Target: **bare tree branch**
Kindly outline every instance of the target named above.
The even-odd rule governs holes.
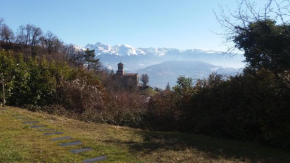
[[[223,6],[219,5],[219,15],[215,10],[214,12],[216,19],[224,30],[222,34],[225,39],[225,42],[232,42],[232,40],[237,33],[237,30],[241,32],[241,30],[246,29],[251,22],[271,20],[275,20],[279,19],[279,23],[285,25],[290,22],[290,0],[284,0],[280,2],[280,4],[278,0],[267,0],[264,6],[259,8],[257,4],[252,0],[237,0],[237,10],[233,12],[227,6]],[[228,51],[231,51],[236,47],[230,46]]]

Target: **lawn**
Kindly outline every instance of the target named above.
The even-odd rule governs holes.
[[[145,89],[140,91],[140,94],[149,96],[153,96],[158,93],[150,87],[149,87]]]
[[[222,139],[193,134],[170,132],[154,132],[126,127],[114,126],[105,124],[87,123],[63,117],[42,113],[30,112],[24,109],[12,107],[6,107],[7,111],[0,111],[0,163],[11,162],[81,162],[85,159],[100,156],[105,156],[108,158],[102,162],[175,162],[212,162],[216,163],[237,162],[278,162],[276,163],[290,162],[290,152],[264,147],[256,144]],[[64,133],[60,135],[45,136],[43,131],[36,131],[39,129],[29,127],[37,124],[22,124],[25,120],[17,119],[16,114],[21,114],[26,117],[30,117],[34,121],[39,121],[39,125],[47,125],[47,127]],[[76,140],[82,141],[81,145],[62,147],[57,144]],[[88,151],[77,154],[72,154],[69,150],[74,149],[83,148],[88,146],[94,150]],[[71,136],[72,140],[67,140],[52,142],[51,139],[63,136]]]

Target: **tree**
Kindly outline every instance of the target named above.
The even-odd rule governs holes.
[[[84,55],[84,59],[87,65],[87,69],[90,70],[90,69],[97,70],[100,68],[100,64],[99,59],[95,59],[95,50],[90,50],[87,48]]]
[[[6,100],[8,101],[10,105],[17,106],[22,106],[28,101],[27,96],[30,91],[30,84],[33,84],[29,82],[30,77],[29,70],[27,64],[27,62],[24,62],[24,59],[22,54],[19,55],[14,57],[16,61],[11,72],[13,78],[12,82],[13,84],[11,89],[10,87],[11,96]]]
[[[42,30],[40,28],[30,24],[25,25],[27,26],[20,26],[18,30],[17,41],[16,39],[17,43],[18,43],[26,45],[35,46],[39,43],[40,39],[39,39],[42,35]]]
[[[169,86],[169,81],[166,86],[165,90],[170,91],[171,89],[170,84]]]
[[[159,92],[163,92],[163,89],[162,88],[154,87],[154,91]]]
[[[271,20],[264,20],[262,21],[258,21],[251,23],[245,28],[237,28],[237,36],[235,36],[234,40],[236,47],[244,51],[244,55],[248,64],[249,68],[255,70],[259,70],[263,68],[270,70],[274,72],[283,72],[290,69],[290,48],[289,44],[290,40],[290,25],[277,25],[275,21]]]
[[[36,46],[39,45],[40,41],[41,36],[42,38],[42,33],[43,33],[41,29],[40,28],[30,24],[25,25],[27,26],[23,26],[23,25],[19,27],[17,36],[16,41],[16,43],[23,45],[27,45],[30,49],[30,55],[31,53],[33,57],[35,57],[37,53],[37,49]]]
[[[4,23],[1,27],[0,25],[0,40],[6,43],[11,43],[14,39],[14,34],[12,30],[5,24]]]
[[[143,86],[147,86],[147,83],[149,83],[149,76],[146,74],[142,74],[141,77],[141,79],[140,79],[143,84]]]
[[[178,77],[177,81],[177,85],[174,87],[173,88],[174,92],[179,96],[182,98],[190,98],[193,92],[193,83],[192,78],[183,76],[179,76],[181,77]]]
[[[290,69],[290,48],[289,44],[290,38],[289,11],[290,1],[283,1],[278,3],[276,0],[268,0],[265,6],[262,10],[257,8],[257,4],[246,0],[242,0],[238,5],[238,9],[236,13],[229,11],[226,13],[222,7],[221,10],[221,15],[216,15],[217,19],[225,30],[224,35],[227,41],[234,42],[234,48],[244,51],[244,55],[246,59],[248,70],[252,70],[267,69],[277,73],[286,71]]]
[[[114,75],[114,71],[113,68],[110,72],[110,76],[113,76]]]
[[[0,17],[0,26],[1,28],[3,21],[4,23],[4,19]]]
[[[10,91],[12,87],[13,74],[11,73],[13,70],[15,65],[15,61],[12,57],[12,54],[13,53],[0,50],[0,82],[2,86],[2,96],[3,106],[5,106],[6,100],[8,98],[11,96],[11,91]]]
[[[12,30],[4,23],[4,19],[2,18],[0,18],[0,40],[3,42],[7,43],[11,43],[14,39],[14,34]]]
[[[64,47],[64,52],[65,56],[67,59],[69,64],[74,66],[79,67],[83,66],[84,62],[83,60],[84,56],[84,52],[82,50],[76,49],[74,45],[70,44],[65,46]]]
[[[44,36],[40,37],[40,40],[42,47],[46,49],[48,54],[54,53],[58,52],[63,45],[63,43],[59,40],[57,36],[52,33],[53,32],[48,31]]]

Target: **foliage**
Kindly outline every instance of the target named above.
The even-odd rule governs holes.
[[[275,21],[271,20],[264,20],[262,21],[258,21],[249,23],[249,25],[245,28],[236,27],[237,34],[234,39],[234,44],[235,42],[237,48],[244,51],[245,60],[248,64],[249,68],[256,70],[264,69],[268,69],[275,72],[283,72],[290,69],[290,47],[288,43],[290,40],[290,25],[277,25]]]
[[[147,84],[149,81],[149,76],[146,74],[142,74],[140,79],[143,84],[143,86],[147,86]]]
[[[12,53],[0,50],[0,71],[1,89],[1,95],[2,93],[2,87],[4,84],[5,90],[5,92],[4,93],[6,97],[7,98],[11,97],[12,93],[11,90],[13,87],[12,83],[13,77],[12,72],[15,65],[15,61],[12,58]],[[1,97],[1,101],[3,101],[3,103],[6,103],[4,102],[8,100],[2,99],[3,97],[2,95]]]
[[[290,60],[290,51],[288,43],[290,39],[289,11],[290,1],[286,1],[268,0],[264,2],[265,4],[262,8],[258,7],[256,2],[251,0],[241,0],[237,2],[237,7],[234,12],[229,9],[225,10],[223,6],[220,7],[220,15],[216,14],[216,17],[224,31],[222,35],[226,37],[226,42],[234,43],[234,47],[228,49],[231,51],[236,48],[243,51],[246,59],[247,67],[247,71],[253,71],[264,69],[270,70],[276,73],[284,72],[285,70],[289,70]]]
[[[289,96],[290,88],[289,72],[281,73],[278,78],[274,73],[268,70],[262,69],[253,74],[252,72],[226,78],[224,76],[214,73],[207,78],[209,79],[197,80],[194,85],[190,84],[192,80],[184,77],[179,77],[179,84],[175,87],[173,92],[167,91],[161,94],[155,95],[149,102],[145,121],[147,122],[150,129],[161,130],[167,131],[172,130],[190,132],[218,137],[251,141],[257,142],[286,149],[290,148],[290,143],[288,139],[290,135],[288,128],[290,124],[290,112],[288,108],[290,108]]]
[[[168,82],[166,86],[165,90],[170,91],[171,89],[169,82]]]
[[[9,103],[18,106],[23,106],[26,102],[28,100],[27,98],[28,92],[30,92],[29,82],[30,74],[28,67],[28,66],[25,62],[24,64],[23,56],[21,55],[19,55],[17,59],[17,62],[15,66],[14,64],[14,69],[11,71],[12,73],[13,78],[12,83],[13,81],[13,86],[11,91],[13,95],[10,99],[9,97]]]
[[[148,88],[143,88],[140,90],[139,91],[141,95],[149,96],[153,96],[157,94],[155,93],[161,92],[163,91],[158,88],[154,89],[156,88],[152,89],[151,87],[146,87]]]
[[[154,87],[154,91],[157,93],[158,92],[163,92],[164,90],[163,89],[158,87]]]
[[[104,103],[100,101],[96,102],[91,98],[81,98],[82,103],[75,102],[73,106],[80,106],[84,110],[78,109],[83,112],[76,112],[77,110],[72,109],[77,107],[72,107],[71,109],[67,109],[68,115],[72,114],[78,119],[87,122],[93,122],[113,124],[113,125],[128,126],[138,128],[145,128],[143,116],[147,110],[144,98],[135,98],[139,96],[131,93],[123,93],[119,92],[114,94],[114,96],[109,96],[108,101],[110,102]],[[82,96],[88,97],[83,92]],[[48,110],[42,109],[44,112]],[[61,115],[65,115],[61,111]],[[55,112],[59,112],[56,109]],[[78,92],[74,94],[77,95]],[[89,91],[85,92],[88,93]]]
[[[61,65],[54,62],[49,62],[45,59],[31,58],[30,57],[28,61],[24,62],[22,54],[18,55],[11,52],[9,54],[5,51],[0,51],[0,59],[1,63],[0,67],[0,71],[5,80],[6,89],[6,93],[7,103],[11,105],[21,106],[26,105],[33,105],[40,106],[51,105],[57,103],[67,106],[67,100],[70,100],[65,98],[71,94],[62,94],[62,91],[66,88],[68,83],[72,83],[69,85],[77,87],[80,91],[80,95],[87,90],[90,90],[90,92],[97,92],[102,95],[97,96],[102,99],[104,97],[103,90],[98,78],[92,74],[84,71],[80,69],[74,69],[69,67],[64,63]],[[76,98],[74,102],[76,102],[82,98]],[[82,96],[83,99],[87,98],[90,99],[90,97]],[[68,105],[72,109],[76,108]],[[77,108],[82,109],[83,107]]]
[[[1,25],[0,23],[0,40],[6,43],[12,43],[10,42],[14,41],[14,34],[12,30],[5,24]]]
[[[288,93],[290,91],[289,86],[290,83],[284,82],[282,78],[277,79],[273,73],[265,70],[259,70],[255,76],[247,74],[243,75],[239,75],[235,77],[231,77],[229,80],[220,82],[220,80],[216,80],[217,85],[207,84],[196,94],[192,97],[192,109],[188,111],[187,115],[192,115],[186,119],[192,124],[188,127],[194,132],[210,135],[235,139],[250,140],[282,147],[289,148],[289,142],[286,137],[290,136],[287,127],[290,123],[289,119],[290,113],[286,108],[290,108],[290,104],[289,101],[290,97]]]
[[[75,113],[82,113],[87,109],[91,109],[98,105],[103,103],[103,98],[105,98],[105,96],[103,88],[97,77],[94,76],[90,73],[85,72],[87,71],[81,70],[73,70],[70,75],[71,75],[69,80],[63,82],[63,84],[58,87],[57,90],[58,103],[68,110]]]
[[[148,104],[148,110],[145,116],[145,118],[146,126],[150,129],[162,131],[166,131],[177,130],[178,128],[178,120],[180,115],[180,111],[176,104],[175,103],[174,93],[169,91],[164,91],[163,93],[157,94],[153,97],[150,100]]]
[[[181,108],[185,107],[189,104],[191,96],[193,95],[194,91],[193,86],[192,88],[193,84],[192,78],[183,76],[179,76],[177,80],[177,84],[174,88],[173,86],[174,95],[177,97],[175,97],[178,107]]]
[[[84,59],[87,65],[87,69],[90,70],[90,69],[97,70],[98,70],[100,65],[99,60],[100,59],[95,59],[95,50],[91,50],[87,49],[85,50]]]

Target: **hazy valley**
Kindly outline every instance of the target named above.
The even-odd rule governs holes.
[[[208,78],[209,73],[216,72],[227,75],[234,75],[239,72],[244,66],[243,62],[244,58],[242,54],[225,54],[222,52],[210,50],[194,49],[181,50],[173,48],[136,48],[129,45],[119,45],[111,46],[98,42],[95,44],[89,44],[82,49],[89,48],[87,49],[95,50],[96,58],[99,58],[104,67],[116,71],[118,62],[124,63],[126,72],[136,72],[140,74],[146,73],[150,77],[149,84],[154,87],[164,88],[168,82],[173,87],[176,83],[177,77],[182,75],[196,79]]]

